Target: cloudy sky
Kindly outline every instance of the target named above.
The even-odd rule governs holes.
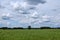
[[[28,27],[26,26],[31,25],[33,27],[39,27],[43,26],[56,27],[60,27],[60,0],[0,0],[0,27],[7,27],[5,26],[10,27],[20,27],[18,26],[23,27]]]

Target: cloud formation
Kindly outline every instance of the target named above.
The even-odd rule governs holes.
[[[0,19],[1,23],[0,21],[1,25],[0,26],[5,25],[3,26],[11,27],[15,26],[15,27],[19,26],[23,26],[24,27],[30,25],[34,27],[39,26],[37,27],[44,26],[51,26],[52,27],[53,26],[58,26],[60,22],[60,8],[59,10],[60,6],[59,4],[60,2],[56,1],[58,0],[5,0],[7,1],[1,0],[0,4],[1,2],[0,7],[0,16],[1,14]],[[54,9],[56,10],[53,10]],[[55,24],[56,24],[57,25],[55,25]]]

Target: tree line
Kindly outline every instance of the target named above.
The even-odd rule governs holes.
[[[53,28],[45,26],[38,28],[33,28],[30,26],[26,27],[28,28],[19,27],[15,27],[11,28],[7,27],[1,27],[0,29],[60,29],[60,27]]]

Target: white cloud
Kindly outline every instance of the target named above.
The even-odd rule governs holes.
[[[28,9],[30,5],[26,2],[20,2],[16,1],[18,2],[11,2],[10,4],[12,5],[13,9],[18,10],[23,10]]]
[[[38,13],[35,11],[32,15],[32,17],[37,17]]]
[[[43,17],[42,15],[42,20],[45,21],[49,21],[50,16],[46,15],[44,15]]]
[[[10,2],[10,4],[13,8],[15,11],[18,7],[19,9],[20,4],[19,6],[19,2]]]
[[[3,13],[2,16],[10,16],[10,13]]]

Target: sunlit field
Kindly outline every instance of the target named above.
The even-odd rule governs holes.
[[[4,30],[0,29],[0,40],[60,40],[60,29],[29,29],[31,30],[25,29],[20,29],[14,30],[16,29],[12,30],[5,30],[7,29]]]

